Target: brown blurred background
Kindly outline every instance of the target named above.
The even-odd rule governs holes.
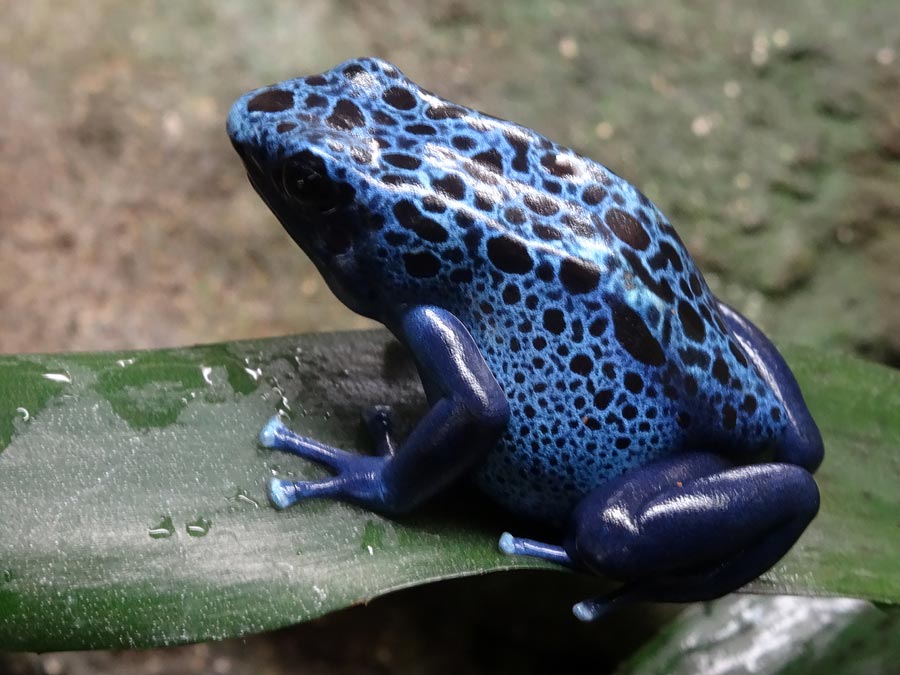
[[[250,187],[224,133],[224,118],[233,98],[251,87],[324,70],[352,56],[377,55],[396,63],[416,82],[450,99],[523,123],[609,166],[638,185],[672,219],[716,293],[749,315],[779,342],[849,350],[896,366],[900,364],[900,11],[897,0],[721,2],[479,2],[475,0],[212,1],[194,2],[5,0],[0,21],[0,353],[141,348],[370,325],[338,304]],[[240,672],[243,657],[253,672],[281,672],[278,657],[269,662],[252,650],[283,655],[272,644],[308,644],[312,651],[293,653],[290,663],[317,672],[442,672],[473,661],[423,655],[466,652],[477,638],[453,632],[462,584],[447,602],[437,589],[383,601],[387,609],[356,609],[267,642],[174,649],[139,667],[135,656],[92,655],[88,662],[69,655],[0,662],[0,668],[50,672]],[[541,662],[508,660],[488,665],[493,672],[537,672]],[[339,634],[350,631],[361,641],[350,656],[323,657],[314,647],[341,653]],[[413,612],[426,600],[437,605],[441,623],[427,629]],[[391,662],[399,644],[421,657]],[[489,649],[503,653],[504,637],[492,636]],[[531,634],[515,626],[501,635]]]
[[[247,89],[288,77],[322,71],[351,56],[375,54],[399,64],[415,81],[454,100],[524,123],[602,162],[639,185],[673,220],[716,292],[757,320],[778,340],[849,349],[895,364],[900,362],[900,10],[895,0],[797,2],[658,2],[638,9],[634,3],[478,2],[474,0],[301,2],[151,2],[7,0],[0,27],[0,304],[4,316],[0,352],[87,350],[172,345],[368,325],[335,302],[322,281],[251,190],[222,130],[230,101]]]

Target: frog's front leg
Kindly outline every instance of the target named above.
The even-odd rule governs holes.
[[[398,337],[412,350],[431,408],[396,451],[376,457],[358,455],[333,448],[295,434],[274,420],[261,433],[262,445],[292,452],[325,465],[337,473],[334,477],[316,481],[270,480],[269,496],[276,507],[285,508],[303,499],[315,497],[330,497],[347,500],[384,513],[396,513],[410,510],[437,493],[475,464],[490,450],[506,427],[509,417],[507,398],[491,372],[468,330],[455,316],[439,308],[426,306],[411,309],[401,320]],[[371,430],[383,430],[386,439],[390,438],[387,416],[370,413],[367,424]]]
[[[803,467],[774,463],[737,466],[717,454],[697,452],[663,460],[635,470],[592,491],[576,508],[564,547],[547,546],[548,555],[542,555],[537,544],[505,535],[500,547],[506,552],[532,555],[564,562],[562,550],[575,565],[626,582],[622,589],[606,597],[583,601],[572,608],[578,618],[587,621],[597,618],[613,605],[640,600],[685,602],[711,599],[735,590],[762,574],[778,561],[795,542],[818,511],[819,497],[814,479]]]

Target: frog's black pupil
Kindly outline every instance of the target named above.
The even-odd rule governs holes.
[[[320,199],[328,184],[321,175],[313,172],[305,176],[298,178],[294,187],[294,196],[302,201],[314,202]]]
[[[339,197],[339,192],[333,182],[329,180],[322,159],[310,155],[306,157],[298,157],[288,161],[284,170],[283,185],[289,196],[308,207],[323,212],[331,209],[338,205]]]

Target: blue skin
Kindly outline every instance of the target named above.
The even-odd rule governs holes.
[[[260,434],[262,443],[326,465],[335,475],[319,481],[271,480],[270,500],[280,509],[311,497],[337,497],[389,515],[410,511],[467,473],[483,491],[506,509],[560,527],[561,546],[503,534],[499,544],[505,553],[536,556],[624,581],[616,594],[579,603],[573,609],[579,619],[594,620],[612,605],[639,600],[692,601],[719,597],[755,579],[783,556],[816,514],[820,497],[811,474],[823,459],[822,439],[789,369],[770,341],[749,321],[713,296],[670,223],[645,196],[606,168],[523,127],[450,103],[414,85],[392,65],[375,59],[348,61],[331,71],[250,92],[233,104],[227,130],[255,188],[346,306],[383,324],[412,351],[431,408],[404,441],[394,441],[386,407],[366,417],[379,454],[371,457],[342,451],[294,434],[275,417]]]

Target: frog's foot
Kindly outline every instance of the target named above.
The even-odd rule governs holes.
[[[338,449],[296,434],[285,425],[278,416],[273,416],[260,432],[259,440],[264,447],[285,451],[324,465],[338,474],[329,478],[311,481],[274,478],[269,480],[268,491],[271,502],[279,509],[284,509],[304,499],[322,497],[335,497],[369,505],[380,502],[380,474],[386,458],[364,456]]]
[[[505,531],[501,536],[499,542],[499,550],[508,555],[517,555],[534,557],[572,568],[578,567],[562,546],[555,545],[526,538],[516,537]],[[626,585],[618,590],[604,596],[583,601],[578,603],[572,607],[573,614],[580,620],[586,622],[594,621],[611,610],[613,606],[627,603],[633,600],[634,588],[630,585]]]
[[[376,454],[384,456],[394,455],[397,445],[393,431],[393,415],[390,406],[380,405],[371,407],[363,412],[363,421],[375,445]]]
[[[738,589],[768,570],[789,550],[818,511],[819,496],[813,477],[799,465],[772,463],[737,466],[719,455],[697,452],[659,461],[628,473],[600,487],[583,499],[573,515],[574,529],[567,538],[567,548],[581,567],[627,582],[620,590],[608,596],[583,601],[572,608],[578,618],[588,621],[597,618],[614,606],[642,600],[666,602],[689,602],[713,599]]]
[[[499,547],[502,552],[508,555],[518,555],[534,557],[572,568],[579,568],[563,547],[520,537],[516,537],[505,531],[501,536],[499,542]],[[627,584],[616,590],[606,595],[585,600],[575,604],[572,608],[573,615],[581,621],[588,622],[596,620],[610,611],[613,607],[635,601],[640,598],[640,589],[635,585]]]

